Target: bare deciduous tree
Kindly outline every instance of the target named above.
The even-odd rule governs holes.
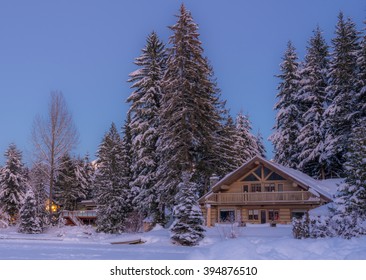
[[[72,119],[72,116],[68,110],[62,92],[56,91],[51,92],[51,99],[49,105],[48,114],[45,118],[40,116],[36,116],[33,124],[32,139],[35,150],[36,162],[45,165],[49,187],[49,202],[48,209],[51,217],[52,215],[52,208],[54,179],[61,163],[61,159],[63,155],[70,152],[76,145],[78,141],[78,134]]]

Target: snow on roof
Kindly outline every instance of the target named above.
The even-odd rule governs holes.
[[[330,203],[323,205],[320,206],[313,209],[309,210],[309,216],[321,216],[325,217],[326,216],[330,216],[330,208],[332,208],[334,204],[332,201],[331,203]]]
[[[251,164],[256,161],[260,161],[276,170],[285,174],[304,187],[308,188],[308,191],[312,193],[317,197],[322,196],[327,198],[332,201],[335,193],[336,193],[338,186],[343,183],[344,179],[337,179],[317,180],[297,170],[287,167],[286,167],[274,162],[275,161],[265,159],[259,156],[255,156],[255,157],[245,163],[240,167],[228,174],[215,184],[212,187],[210,192],[205,195],[200,199],[204,198],[207,195],[220,186],[231,182],[237,175],[242,173],[245,168]]]
[[[338,186],[343,183],[344,179],[340,178],[335,179],[317,180],[311,177],[306,174],[294,169],[287,167],[281,165],[274,162],[269,162],[283,172],[287,174],[299,182],[308,187],[310,192],[316,191],[314,192],[321,194],[329,198],[329,199],[333,199],[335,193],[336,193]]]

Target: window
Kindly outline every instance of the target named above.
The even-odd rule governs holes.
[[[251,184],[251,191],[254,192],[261,192],[261,184]]]
[[[296,210],[292,210],[291,215],[292,220],[294,218],[299,219],[303,217],[305,215],[306,211],[307,210],[299,209],[294,209]]]
[[[278,174],[274,172],[267,178],[267,180],[272,181],[280,181],[285,180],[283,177]]]
[[[264,175],[263,177],[266,178],[272,171],[269,169],[265,167],[263,167]]]
[[[275,190],[275,184],[273,183],[266,183],[268,184],[264,184],[264,186],[265,192],[274,192]]]
[[[233,210],[220,210],[220,222],[226,223],[230,223],[235,222],[235,211]]]
[[[248,192],[249,190],[249,186],[248,185],[244,185],[243,188],[243,192]]]
[[[252,173],[250,174],[241,181],[259,181],[259,179]]]
[[[279,219],[279,211],[277,210],[269,210],[268,212],[268,216],[270,221],[274,221]]]
[[[253,172],[260,178],[261,178],[262,169],[263,168],[259,167]]]
[[[248,216],[249,220],[258,220],[259,218],[259,210],[249,210],[249,214]]]

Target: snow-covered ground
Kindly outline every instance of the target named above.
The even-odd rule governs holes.
[[[149,259],[159,260],[164,259],[174,260],[185,259],[239,259],[268,260],[272,259],[287,260],[297,260],[320,259],[326,260],[347,259],[357,259],[366,260],[366,236],[349,240],[336,238],[297,240],[292,237],[291,226],[282,225],[275,227],[269,227],[269,225],[249,225],[244,228],[236,228],[235,232],[236,238],[226,238],[230,233],[230,227],[218,227],[207,229],[206,237],[198,247],[184,247],[171,244],[169,237],[169,231],[158,227],[148,233],[113,235],[97,233],[91,228],[71,227],[53,228],[42,234],[32,235],[17,233],[15,228],[0,229],[0,260],[22,260],[26,259],[43,260],[51,259],[64,260],[101,260],[128,259],[132,260]],[[146,243],[137,245],[112,245],[110,242],[131,240],[140,238]]]

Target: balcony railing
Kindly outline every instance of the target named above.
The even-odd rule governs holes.
[[[220,204],[247,204],[270,203],[309,203],[313,204],[320,203],[319,199],[309,192],[305,191],[290,191],[288,192],[256,192],[234,193],[213,193],[206,199],[207,203]]]
[[[96,210],[82,210],[70,211],[64,210],[61,212],[61,216],[65,218],[71,217],[86,218],[95,218],[96,216]]]

